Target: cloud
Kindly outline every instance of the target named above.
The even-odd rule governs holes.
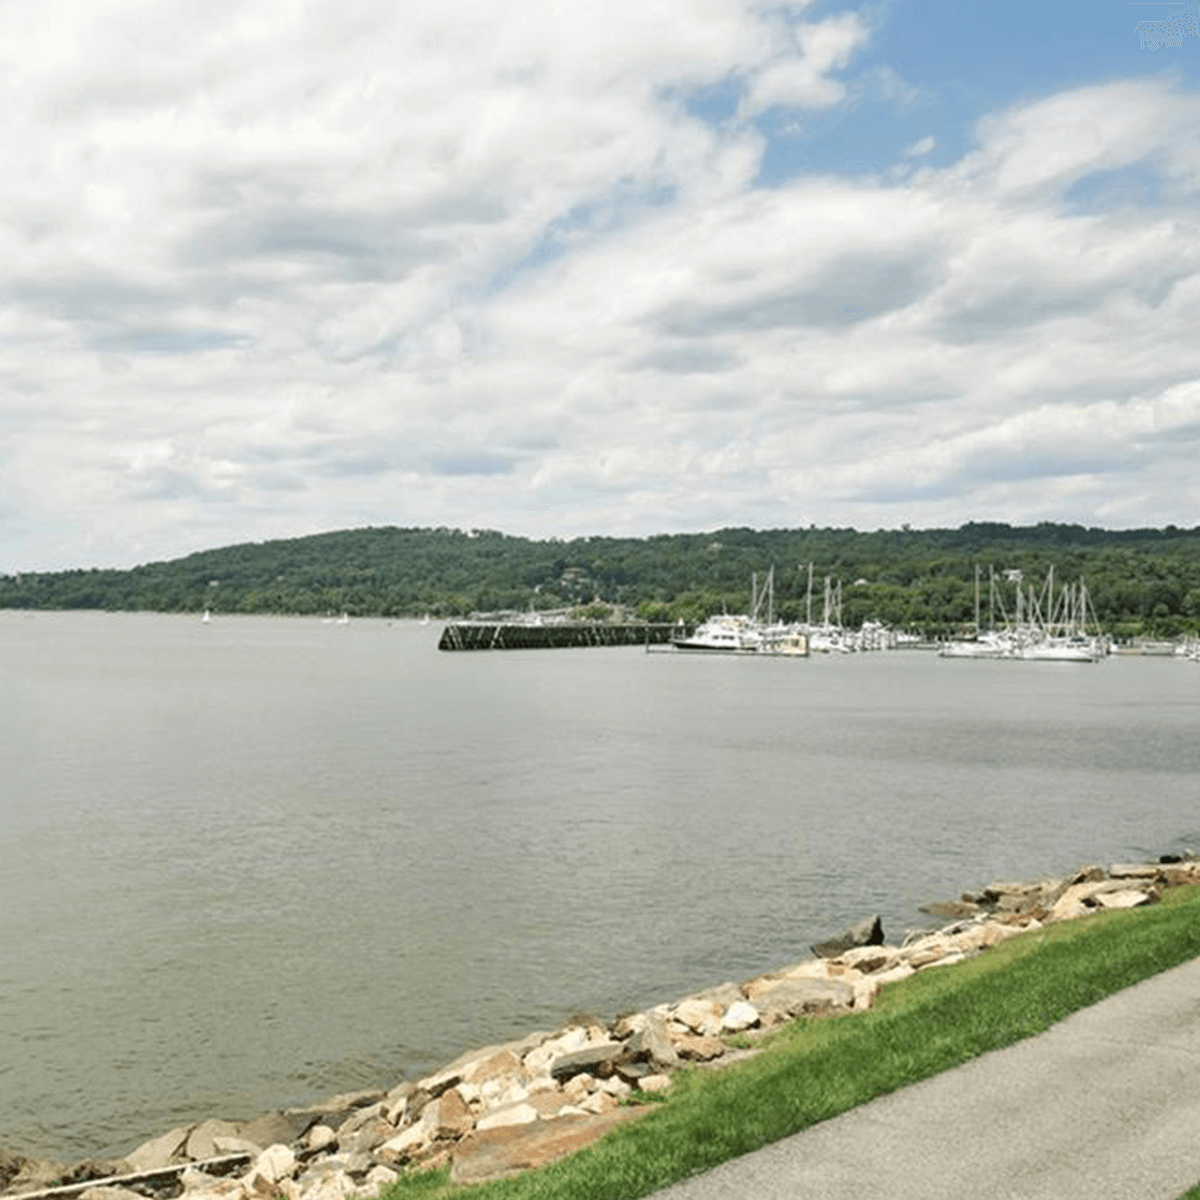
[[[1200,174],[1200,95],[1163,76],[1062,91],[990,113],[958,161],[928,166],[936,135],[899,138],[869,179],[806,175],[766,188],[758,180],[773,139],[814,111],[836,112],[891,67],[861,63],[873,36],[866,12],[727,0],[624,1],[572,11],[538,0],[506,12],[476,0],[402,11],[374,0],[150,4],[145,0],[66,0],[50,15],[30,0],[0,5],[0,92],[6,172],[0,184],[0,504],[23,514],[0,547],[0,569],[167,557],[208,545],[365,523],[484,526],[531,534],[639,533],[727,524],[958,522],[963,518],[1169,521],[1196,488],[1166,436],[1195,437],[1191,389],[1200,377],[1200,253],[1194,194]],[[911,89],[879,101],[904,109]]]

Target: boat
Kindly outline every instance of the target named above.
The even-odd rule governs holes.
[[[691,635],[673,638],[671,644],[676,650],[689,651],[735,653],[758,653],[762,648],[763,640],[757,624],[748,616],[723,614],[706,619]]]

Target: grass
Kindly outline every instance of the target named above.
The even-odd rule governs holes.
[[[1105,913],[1023,934],[959,965],[925,971],[883,989],[875,1009],[862,1015],[796,1022],[764,1040],[761,1055],[720,1071],[694,1069],[678,1074],[667,1101],[637,1121],[616,1128],[599,1143],[542,1170],[466,1189],[449,1184],[447,1170],[408,1173],[385,1194],[385,1200],[441,1200],[461,1196],[474,1200],[632,1200],[786,1136],[882,1095],[1043,1031],[1071,1013],[1143,979],[1200,955],[1200,887],[1181,887],[1167,891],[1159,905],[1144,909]],[[1200,1200],[1199,1186],[1180,1200]]]

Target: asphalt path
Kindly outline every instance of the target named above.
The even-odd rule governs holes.
[[[1133,986],[1063,1020],[1047,1032],[881,1098],[656,1194],[658,1200],[862,1200],[877,1197],[900,1200],[1175,1200],[1200,1181],[1200,962],[1199,958]]]

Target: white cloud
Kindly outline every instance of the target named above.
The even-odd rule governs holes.
[[[600,10],[531,2],[510,13],[470,0],[406,11],[371,0],[310,3],[60,3],[53,13],[26,0],[0,5],[0,145],[7,167],[0,189],[0,511],[11,514],[0,569],[163,558],[202,546],[366,523],[484,526],[540,535],[701,528],[723,523],[954,523],[980,513],[1002,519],[1172,520],[1185,489],[1165,475],[1169,438],[1192,437],[1200,267],[1194,197],[1200,153],[1197,94],[1161,78],[1065,92],[989,118],[959,163],[855,182],[830,176],[763,188],[756,183],[769,137],[754,121],[766,109],[836,106],[870,27],[852,12],[806,21],[805,8],[719,0],[615,0]],[[1162,189],[1156,205],[1100,205],[1078,189],[1132,170]],[[1135,456],[1142,483],[1125,507],[1106,492],[1123,454]],[[702,120],[691,100],[725,87],[734,117]],[[933,149],[933,135],[895,151],[896,167]]]

